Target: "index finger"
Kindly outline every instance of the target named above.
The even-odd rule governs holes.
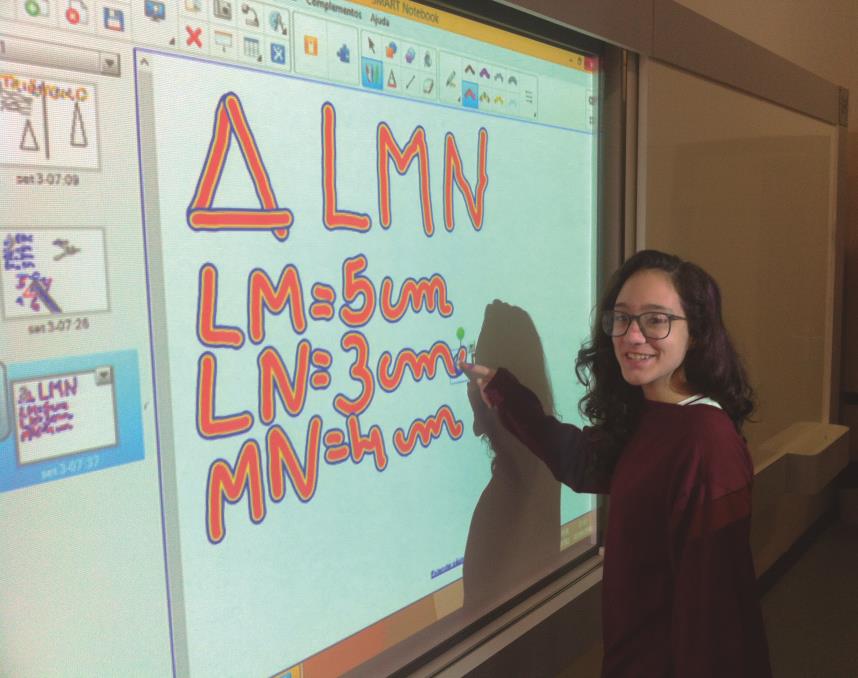
[[[459,367],[471,380],[484,379],[491,376],[492,372],[491,368],[475,363],[468,363],[464,361],[459,361]]]

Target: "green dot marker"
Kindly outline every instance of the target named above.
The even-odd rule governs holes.
[[[463,327],[458,327],[456,331],[456,335],[457,339],[461,342],[463,339],[465,335],[465,331]]]
[[[25,9],[28,14],[32,17],[38,17],[40,13],[40,6],[36,0],[28,0],[25,5]]]

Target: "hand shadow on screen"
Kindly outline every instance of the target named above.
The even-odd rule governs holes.
[[[518,592],[556,557],[560,549],[560,487],[545,464],[504,428],[497,415],[484,404],[475,388],[469,386],[469,398],[474,414],[473,433],[488,441],[491,448],[491,478],[478,500],[470,525],[463,562],[464,614],[492,606]],[[483,324],[476,347],[475,362],[490,367],[505,367],[538,396],[547,414],[554,411],[553,395],[546,369],[541,340],[528,313],[521,308],[496,300],[486,307]]]

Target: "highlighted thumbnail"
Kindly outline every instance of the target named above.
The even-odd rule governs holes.
[[[125,464],[144,458],[137,356],[134,350],[0,366],[0,492]]]
[[[0,237],[2,241],[3,263],[0,273],[0,289],[2,293],[2,310],[4,319],[30,318],[53,315],[94,313],[109,310],[104,234],[101,228],[79,229],[34,229],[0,230]]]
[[[18,463],[22,465],[82,452],[92,451],[115,446],[118,440],[115,411],[116,407],[112,368],[108,365],[85,371],[12,382],[14,404]]]

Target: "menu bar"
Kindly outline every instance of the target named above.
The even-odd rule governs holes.
[[[521,69],[522,59],[488,60],[475,55],[432,46],[409,36],[404,21],[382,12],[399,12],[400,16],[479,39],[493,38],[498,32],[518,45],[519,36],[435,9],[417,12],[423,5],[377,0],[347,4],[320,0],[306,0],[295,9],[259,0],[13,0],[16,18],[24,22],[123,40],[146,46],[206,56],[403,97],[472,109],[520,119],[542,121],[544,107],[552,108],[552,100],[540,98],[540,78]],[[569,67],[592,73],[596,67],[595,59],[524,38],[532,55],[546,48],[556,63],[561,52]],[[592,129],[592,115],[583,116],[581,128]],[[553,124],[561,120],[549,111],[545,120]],[[104,72],[104,61],[92,72]],[[119,61],[110,59],[118,74]],[[369,13],[363,6],[378,10]]]

